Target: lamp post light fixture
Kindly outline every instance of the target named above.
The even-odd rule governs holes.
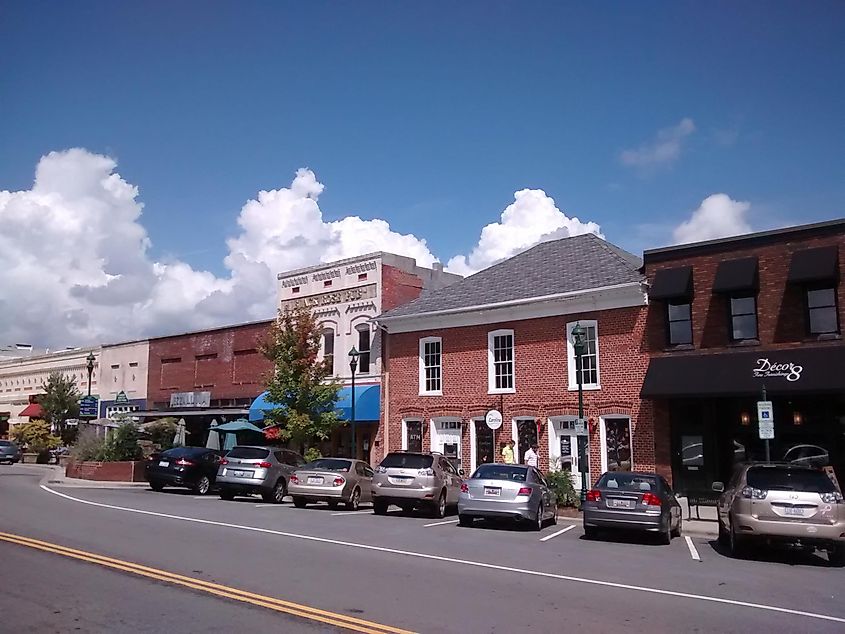
[[[89,353],[86,359],[87,363],[88,381],[88,385],[87,394],[90,398],[91,394],[92,374],[93,374],[95,361],[96,359],[92,352]]]
[[[348,354],[350,360],[349,364],[351,372],[351,407],[350,420],[352,439],[352,458],[357,460],[357,452],[355,420],[355,376],[358,365],[358,358],[360,355],[354,345]]]
[[[587,343],[587,335],[586,331],[580,324],[580,322],[576,322],[571,334],[573,347],[576,360],[576,371],[578,390],[578,416],[580,421],[584,421],[583,390],[582,358],[586,351]],[[586,427],[587,435],[583,439],[579,435],[577,439],[578,445],[578,460],[581,479],[581,483],[580,500],[583,507],[586,497],[586,485],[587,473],[586,464],[587,460],[586,453],[586,447],[589,442],[589,428]]]

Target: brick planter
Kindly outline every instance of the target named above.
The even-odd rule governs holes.
[[[69,462],[66,467],[65,477],[101,481],[140,482],[144,481],[144,469],[145,463],[141,461],[107,462]]]

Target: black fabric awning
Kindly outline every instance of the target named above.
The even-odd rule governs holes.
[[[713,287],[713,293],[728,293],[758,290],[758,257],[754,257],[721,261],[718,267]]]
[[[685,266],[676,268],[658,270],[655,274],[654,282],[648,292],[649,298],[657,300],[691,297],[693,288],[692,283],[692,266]]]
[[[803,250],[793,253],[788,274],[788,282],[797,284],[810,282],[836,280],[838,271],[838,250],[837,245]]]
[[[764,384],[770,394],[793,393],[845,392],[845,346],[837,345],[773,351],[756,351],[690,355],[664,356],[651,359],[641,391],[641,397],[648,398],[697,397],[759,395]]]

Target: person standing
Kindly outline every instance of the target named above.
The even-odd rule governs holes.
[[[514,455],[514,442],[511,438],[507,443],[501,452],[504,464],[515,464]]]
[[[537,452],[538,447],[536,444],[532,444],[525,454],[525,464],[532,467],[539,468],[539,456]]]

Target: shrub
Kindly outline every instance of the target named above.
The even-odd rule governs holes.
[[[104,461],[128,461],[140,459],[142,455],[142,450],[138,443],[139,436],[139,432],[134,423],[129,422],[120,425],[117,429],[113,431],[105,443],[104,450]]]
[[[572,476],[570,470],[562,470],[548,473],[546,477],[548,484],[555,493],[559,505],[569,507],[580,508],[580,494],[575,488],[572,480]]]
[[[99,461],[104,459],[105,451],[105,439],[99,436],[94,429],[83,429],[79,434],[75,445],[71,448],[70,453],[71,457],[75,462],[92,461]]]
[[[166,417],[158,420],[146,427],[146,432],[149,434],[151,442],[162,450],[166,450],[172,448],[177,426],[177,420],[172,417]]]
[[[304,457],[307,462],[311,462],[318,459],[323,457],[321,452],[318,448],[314,447],[310,447],[304,452]]]
[[[39,454],[39,457],[45,456],[49,457],[49,450],[59,447],[61,443],[61,439],[51,433],[50,425],[45,420],[35,420],[28,422],[15,425],[10,432],[13,439],[20,444],[26,446],[28,451]]]

